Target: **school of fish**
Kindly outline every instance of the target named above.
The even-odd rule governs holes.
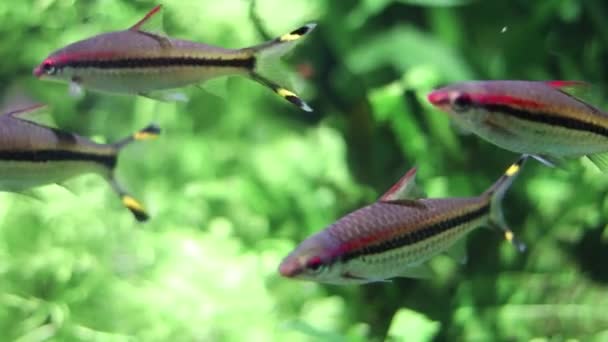
[[[578,81],[510,81],[470,81],[446,86],[428,93],[428,101],[437,108],[448,113],[456,125],[499,147],[522,155],[487,190],[478,196],[457,198],[425,198],[415,183],[416,168],[411,169],[390,189],[374,203],[354,211],[307,238],[285,257],[278,268],[279,274],[290,279],[300,279],[332,284],[361,284],[388,280],[398,277],[424,278],[433,276],[427,261],[443,252],[462,262],[466,261],[465,236],[480,227],[488,227],[498,231],[521,252],[526,248],[508,226],[502,212],[502,199],[529,156],[549,165],[559,164],[562,159],[586,156],[603,171],[608,171],[608,114],[572,95],[568,89],[588,86]],[[70,44],[51,53],[33,69],[35,78],[68,83],[69,94],[77,96],[88,90],[118,94],[142,96],[162,101],[187,101],[182,88],[224,76],[241,75],[259,83],[303,111],[312,112],[311,106],[285,84],[287,76],[276,73],[278,60],[312,31],[317,24],[309,23],[263,44],[237,49],[231,49],[170,37],[162,31],[161,8],[159,4],[137,22],[126,29],[101,34]],[[86,173],[98,174],[104,178],[137,221],[144,221],[150,218],[143,205],[116,180],[115,170],[120,152],[133,142],[159,137],[160,129],[155,123],[115,143],[99,144],[85,137],[35,122],[28,117],[43,106],[36,105],[8,112],[0,116],[0,191],[23,192],[47,184],[57,184]]]

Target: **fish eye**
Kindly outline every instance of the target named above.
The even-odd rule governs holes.
[[[472,100],[470,96],[466,94],[460,94],[456,96],[455,96],[452,101],[452,108],[457,112],[463,112],[467,110],[471,107],[472,103]]]
[[[45,74],[50,75],[54,74],[56,71],[55,65],[54,67],[52,64],[53,63],[46,61],[48,62],[44,62],[42,66],[42,69]]]

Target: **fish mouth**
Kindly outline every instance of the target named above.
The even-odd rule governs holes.
[[[448,105],[450,102],[449,93],[439,90],[435,90],[428,94],[427,99],[431,104],[437,107],[442,107]]]
[[[293,278],[299,275],[302,271],[301,265],[296,261],[298,260],[289,259],[285,259],[279,266],[279,273],[284,277],[289,278]]]
[[[42,78],[42,77],[44,73],[41,66],[37,66],[37,67],[33,69],[33,75],[37,78]]]

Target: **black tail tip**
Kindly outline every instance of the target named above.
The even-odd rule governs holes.
[[[287,34],[284,35],[278,38],[278,42],[283,43],[295,41],[300,39],[304,36],[311,32],[316,26],[316,23],[309,23],[296,29]]]
[[[278,95],[282,97],[286,100],[300,108],[302,110],[308,112],[313,112],[313,109],[304,101],[294,93],[286,89],[282,88],[278,88],[274,90]]]
[[[135,141],[136,140],[144,140],[153,139],[157,137],[161,134],[161,128],[157,124],[153,123],[134,134]]]
[[[290,31],[290,35],[294,35],[303,36],[309,33],[316,28],[317,24],[313,22],[306,24],[291,32]]]
[[[297,106],[302,110],[306,112],[313,112],[313,110],[306,102],[295,96],[288,96],[284,98],[291,103]]]
[[[145,210],[142,204],[132,197],[125,194],[122,199],[123,205],[132,213],[136,220],[140,222],[144,222],[149,219],[149,215]]]
[[[134,210],[130,208],[129,209],[135,218],[138,222],[144,222],[148,221],[150,217],[149,216],[146,212],[135,210]]]
[[[155,123],[151,123],[143,129],[140,131],[143,132],[151,134],[160,135],[162,131],[159,125]]]
[[[510,229],[506,229],[504,232],[504,236],[506,240],[512,244],[515,247],[519,253],[523,253],[526,251],[527,247],[525,243],[517,238],[514,234]]]

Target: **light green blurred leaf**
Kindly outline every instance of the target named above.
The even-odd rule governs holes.
[[[402,308],[397,311],[393,317],[388,333],[388,340],[393,341],[432,341],[433,337],[438,333],[441,326],[439,322],[432,321],[422,314],[409,309]]]

